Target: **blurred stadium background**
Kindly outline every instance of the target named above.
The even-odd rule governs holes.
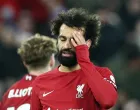
[[[27,72],[22,63],[17,53],[17,48],[21,42],[29,37],[35,33],[39,33],[44,35],[48,35],[52,37],[49,28],[49,21],[55,17],[60,10],[66,10],[73,7],[81,7],[89,10],[90,12],[99,14],[102,22],[101,36],[98,47],[91,49],[91,60],[96,64],[100,66],[106,66],[110,68],[115,76],[118,88],[119,97],[116,106],[110,110],[140,110],[140,75],[140,0],[0,0],[0,100],[5,90],[7,90],[10,86],[12,84],[22,76],[27,73]]]

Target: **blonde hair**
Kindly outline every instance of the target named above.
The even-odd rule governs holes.
[[[56,40],[47,36],[42,36],[38,34],[37,34],[33,36],[26,41],[21,44],[21,47],[18,48],[18,53],[21,57],[24,62],[29,66],[33,68],[37,68],[41,67],[46,66],[46,63],[47,65],[49,61],[51,56],[53,56],[51,55],[57,51],[56,46]]]

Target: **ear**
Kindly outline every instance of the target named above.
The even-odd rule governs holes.
[[[55,55],[53,53],[50,59],[50,66],[53,68],[55,64]]]
[[[86,42],[86,44],[88,47],[89,49],[90,47],[92,43],[92,42],[89,38]]]

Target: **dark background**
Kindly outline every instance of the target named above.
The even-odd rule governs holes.
[[[102,66],[106,66],[110,68],[115,76],[118,88],[119,98],[117,103],[115,107],[110,110],[140,110],[140,103],[139,105],[140,98],[140,89],[139,85],[140,81],[140,0],[0,0],[0,98],[3,94],[9,87],[12,84],[28,72],[25,69],[20,58],[17,54],[17,48],[21,43],[23,41],[34,34],[34,33],[38,33],[52,37],[49,28],[49,21],[55,17],[61,10],[67,10],[73,7],[82,7],[88,10],[93,13],[99,14],[102,22],[101,36],[98,47],[91,49],[91,60],[97,65]]]

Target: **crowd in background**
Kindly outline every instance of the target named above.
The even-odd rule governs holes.
[[[91,61],[95,64],[101,66],[106,66],[110,68],[115,76],[118,89],[119,96],[118,101],[116,105],[112,110],[140,110],[140,90],[139,86],[140,80],[140,0],[0,0],[0,99],[6,89],[7,90],[10,86],[12,84],[22,76],[27,73],[27,71],[22,62],[20,58],[17,54],[17,48],[21,43],[23,41],[30,37],[35,33],[38,33],[52,37],[56,37],[51,35],[50,30],[49,23],[60,11],[69,9],[70,8],[75,7],[79,8],[80,7],[84,8],[88,10],[92,13],[95,13],[99,15],[102,22],[101,36],[99,42],[98,46],[90,49],[91,55]]]

